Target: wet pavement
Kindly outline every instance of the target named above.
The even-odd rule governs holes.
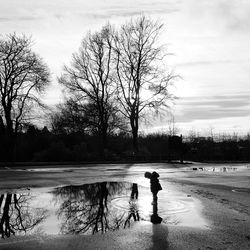
[[[100,232],[112,231],[128,227],[136,221],[152,221],[152,216],[158,216],[163,224],[205,229],[209,229],[209,222],[205,220],[201,212],[203,208],[201,202],[189,194],[178,191],[172,182],[179,181],[194,181],[198,183],[205,183],[205,178],[216,184],[232,186],[232,193],[248,194],[249,190],[246,184],[249,180],[250,164],[223,164],[219,165],[209,164],[201,164],[173,165],[168,168],[160,164],[104,164],[102,165],[70,166],[64,166],[29,168],[10,168],[1,170],[1,173],[7,172],[18,176],[22,179],[26,174],[30,174],[33,179],[37,178],[42,183],[43,179],[49,180],[53,177],[56,181],[65,178],[65,174],[70,178],[74,185],[60,185],[56,187],[45,187],[33,188],[29,186],[12,191],[0,192],[0,233],[4,239],[13,235],[36,234],[44,235],[67,234],[92,234]],[[163,188],[158,194],[157,204],[153,204],[153,197],[150,191],[150,181],[144,177],[145,171],[153,171],[154,169],[159,173]],[[234,181],[236,176],[243,175],[240,181]],[[137,195],[133,194],[133,189],[136,185]]]
[[[211,249],[226,249],[229,243],[238,249],[248,249],[249,216],[250,164],[206,164],[196,163],[190,164],[144,163],[142,164],[101,164],[31,167],[16,167],[0,169],[0,236],[4,237],[0,242],[0,249],[93,249],[93,247],[111,249],[165,249],[167,245],[172,249]],[[155,171],[159,173],[162,190],[158,192],[157,199],[152,197],[150,180],[143,176],[146,171]]]

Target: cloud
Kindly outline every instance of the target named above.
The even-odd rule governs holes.
[[[228,1],[223,0],[225,1],[219,1],[217,5],[217,12],[219,16],[225,20],[226,20],[226,26],[229,30],[244,31],[248,31],[249,33],[250,27],[250,5],[249,1],[241,0],[236,1],[232,0],[226,0]]]
[[[244,117],[249,116],[250,104],[250,94],[239,94],[237,95],[219,96],[214,96],[208,97],[204,96],[198,97],[188,97],[180,99],[177,103],[177,112],[176,119],[180,122],[191,122],[197,120],[204,120],[219,119],[223,118],[234,117],[237,121],[237,117]]]
[[[15,22],[19,21],[17,22],[22,21],[32,21],[41,19],[41,17],[29,16],[14,16],[12,17],[0,17],[0,22]]]
[[[130,17],[138,15],[142,13],[149,14],[165,14],[174,12],[179,10],[178,6],[178,2],[172,0],[151,2],[151,0],[146,1],[138,0],[119,1],[111,0],[106,2],[99,0],[86,1],[78,0],[74,0],[70,2],[65,0],[56,0],[52,1],[48,0],[40,1],[38,0],[31,4],[29,0],[25,0],[21,2],[17,0],[1,4],[1,0],[0,1],[0,6],[4,8],[0,8],[0,22],[11,22],[13,23],[21,21],[31,21],[31,25],[33,20],[40,19],[45,21],[52,18],[66,22],[73,19],[79,21],[79,19],[91,21],[101,19],[105,20],[118,17]]]
[[[222,27],[227,31],[250,32],[250,1],[242,0],[214,0],[216,1],[206,0],[201,1],[193,0],[185,0],[185,7],[189,14],[190,18],[198,19],[203,21],[205,20],[213,26],[217,28]]]
[[[220,64],[224,64],[235,63],[235,61],[229,60],[212,60],[208,61],[209,60],[205,61],[194,61],[179,63],[176,64],[176,66],[181,67],[188,67],[204,65],[209,65]]]
[[[83,11],[74,14],[76,14],[82,16],[86,16],[99,19],[108,19],[114,17],[131,17],[133,16],[142,14],[142,13],[151,15],[152,14],[166,14],[175,12],[180,10],[178,6],[178,2],[173,1],[155,2],[150,1],[147,3],[142,2],[138,1],[132,1],[134,2],[129,4],[129,3],[125,1],[118,4],[112,5],[102,8],[97,8],[93,10],[88,10],[87,12]]]

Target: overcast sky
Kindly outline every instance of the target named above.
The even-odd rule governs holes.
[[[97,30],[108,21],[112,24],[118,25],[126,20],[143,12],[164,23],[164,29],[161,40],[168,45],[168,52],[173,53],[168,59],[170,68],[183,77],[175,85],[173,90],[179,98],[176,102],[172,111],[176,122],[181,131],[194,130],[204,133],[212,129],[216,132],[234,132],[245,133],[250,131],[250,17],[250,1],[246,0],[125,0],[7,0],[0,0],[0,34],[6,34],[14,32],[32,35],[35,42],[34,50],[39,53],[50,67],[53,83],[45,98],[46,102],[52,104],[59,103],[61,96],[60,91],[55,78],[60,75],[63,65],[70,62],[72,53],[78,50],[82,38],[88,30]],[[152,126],[157,130],[164,131],[167,123],[165,119],[152,122]]]

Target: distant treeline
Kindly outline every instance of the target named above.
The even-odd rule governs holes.
[[[249,134],[241,137],[235,136],[230,136],[220,135],[214,138],[212,137],[186,137],[187,141],[184,143],[187,149],[185,153],[185,159],[196,161],[219,161],[217,162],[226,161],[250,161],[250,138]]]
[[[100,137],[79,132],[74,132],[67,134],[57,134],[48,130],[46,127],[39,129],[34,126],[29,126],[26,132],[19,133],[17,137],[13,161],[20,162],[80,162],[103,161],[184,161],[250,161],[250,137],[246,136],[243,138],[227,137],[223,137],[215,139],[210,137],[193,137],[172,136],[165,134],[152,134],[139,136],[139,153],[135,156],[133,152],[133,138],[127,133],[109,136],[107,146],[103,155],[102,145]],[[0,143],[0,162],[8,161],[6,157],[7,154],[5,144],[4,136],[2,135]]]

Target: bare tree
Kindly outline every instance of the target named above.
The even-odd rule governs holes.
[[[168,73],[163,63],[166,55],[164,46],[158,45],[159,35],[163,25],[144,16],[141,16],[123,25],[117,34],[115,39],[116,69],[116,77],[118,93],[118,97],[121,107],[121,111],[124,116],[129,119],[133,138],[133,145],[134,153],[137,154],[138,150],[138,137],[139,121],[143,114],[150,110],[156,111],[156,113],[168,106],[167,103],[171,96],[168,90],[169,85],[175,77],[172,73]]]
[[[176,124],[175,117],[172,115],[171,115],[169,120],[168,121],[167,134],[170,136],[176,136],[178,134],[179,130],[179,129]]]
[[[5,129],[11,143],[10,148],[13,146],[13,140],[22,122],[29,118],[33,108],[36,104],[41,105],[39,97],[39,93],[43,92],[49,81],[49,72],[47,67],[43,62],[41,58],[31,50],[32,41],[24,35],[18,36],[15,34],[11,34],[4,37],[0,38],[0,109],[0,115],[2,116],[5,127]]]
[[[102,149],[104,150],[107,145],[107,134],[109,127],[109,122],[112,115],[115,111],[114,98],[113,73],[112,66],[112,56],[113,52],[112,48],[113,38],[113,32],[110,25],[105,25],[101,31],[93,34],[89,33],[83,40],[78,53],[74,53],[71,67],[64,66],[64,74],[59,78],[59,82],[65,86],[74,97],[82,103],[87,103],[94,108],[91,111],[95,112],[96,124],[96,128],[102,139]]]

